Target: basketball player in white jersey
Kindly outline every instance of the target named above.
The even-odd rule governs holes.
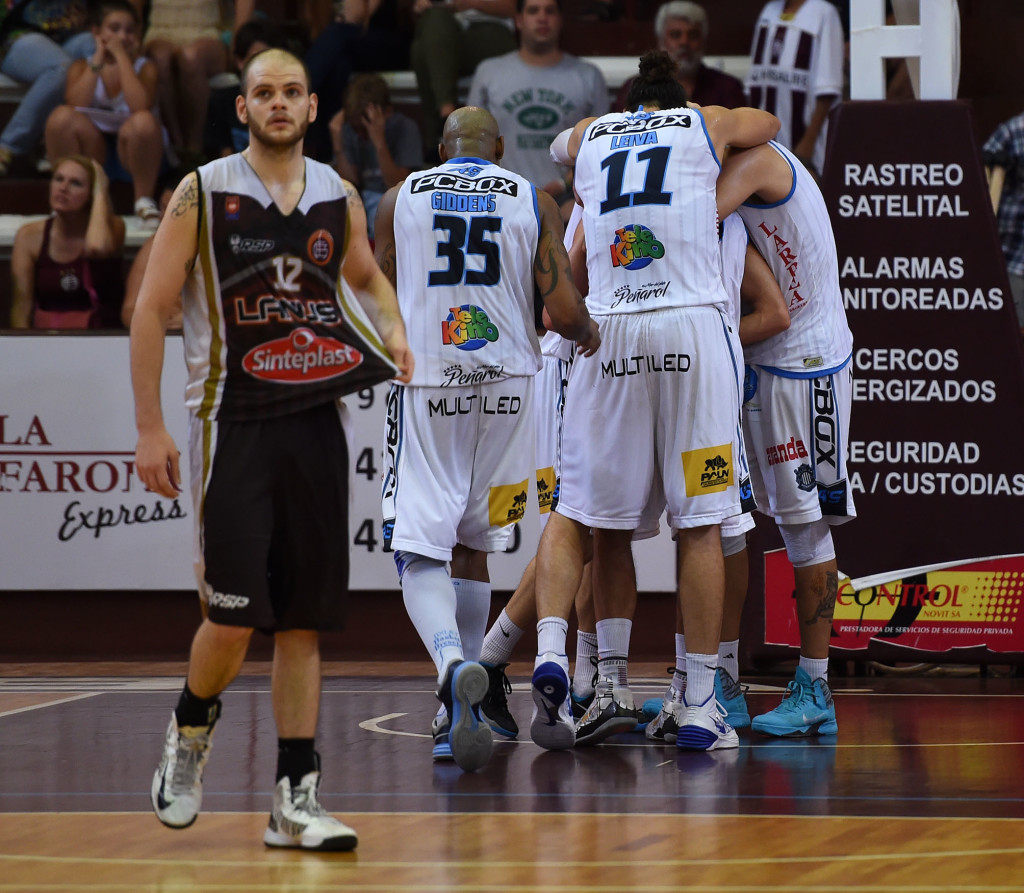
[[[737,324],[740,344],[744,346],[756,343],[786,330],[790,324],[789,313],[771,269],[753,246],[740,216],[734,212],[723,220],[720,247],[723,281],[730,299],[730,316]],[[755,526],[749,510],[723,520],[721,527],[726,586],[718,667],[714,682],[715,696],[729,724],[735,729],[749,727],[751,721],[742,690],[737,682],[738,674],[737,650],[742,609],[748,583],[747,560],[745,549],[746,533]],[[646,736],[651,740],[661,741],[674,740],[684,713],[683,702],[686,680],[686,643],[679,613],[675,637],[675,664],[670,685],[664,697],[644,702],[643,710],[656,716],[646,727]],[[680,586],[687,586],[687,580],[680,580]]]
[[[491,729],[479,718],[478,707],[488,688],[487,670],[473,660],[466,660],[463,642],[471,622],[478,655],[490,600],[485,554],[505,548],[513,525],[525,513],[528,477],[534,472],[533,379],[540,367],[540,352],[534,325],[534,288],[540,293],[554,330],[579,344],[582,354],[594,353],[601,337],[570,277],[557,205],[523,178],[498,166],[504,145],[492,115],[479,108],[461,108],[447,118],[439,167],[413,175],[385,195],[378,210],[376,251],[383,270],[395,285],[412,349],[421,351],[412,380],[389,393],[383,506],[386,547],[394,550],[407,611],[438,669],[439,698],[446,709],[452,758],[467,772],[485,765],[491,751]],[[445,566],[459,545],[463,577],[458,594]],[[464,611],[465,589],[473,589],[472,606]]]
[[[769,263],[788,306],[791,325],[786,331],[745,349],[744,430],[751,460],[751,476],[758,508],[776,520],[795,572],[797,612],[801,641],[799,666],[780,707],[752,719],[753,730],[777,736],[830,735],[838,732],[835,711],[827,681],[828,653],[838,582],[837,565],[830,527],[850,521],[856,514],[846,468],[852,393],[852,334],[846,321],[839,283],[837,254],[826,206],[813,178],[788,149],[774,143],[730,155],[719,182],[719,203],[723,213],[737,206],[753,243]],[[729,611],[738,615],[736,604]]]
[[[582,206],[590,306],[601,322],[604,342],[600,358],[578,357],[569,381],[562,446],[562,477],[558,513],[575,522],[576,535],[587,526],[594,528],[594,577],[598,616],[623,618],[608,634],[608,662],[590,711],[614,724],[636,710],[618,669],[624,672],[635,589],[630,541],[653,491],[662,484],[671,526],[678,531],[683,562],[681,573],[693,582],[680,593],[685,624],[695,648],[687,655],[687,709],[676,744],[682,748],[703,750],[737,746],[737,736],[718,713],[713,692],[724,587],[719,523],[740,510],[734,459],[738,450],[739,371],[733,353],[719,259],[715,186],[725,145],[755,146],[776,135],[778,119],[755,109],[687,109],[674,76],[674,65],[664,52],[643,56],[634,97],[644,111],[614,114],[578,125],[570,144],[576,151],[576,193]],[[564,619],[542,616],[547,573],[564,583],[565,571],[556,569],[567,542],[552,542],[548,523],[538,556],[539,657],[533,678],[551,689],[550,722],[562,724],[567,710],[554,683],[567,673]],[[603,610],[603,593],[634,592],[622,613]]]

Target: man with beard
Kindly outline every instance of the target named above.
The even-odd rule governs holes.
[[[683,86],[690,101],[701,106],[707,105],[734,108],[747,105],[743,84],[736,78],[724,72],[704,65],[703,60],[708,33],[708,24],[706,12],[699,4],[685,0],[670,0],[660,6],[653,22],[659,48],[669,54],[677,65],[676,80]],[[628,94],[635,78],[631,78],[620,89],[614,105],[615,111],[626,108]]]
[[[517,0],[515,21],[521,44],[517,51],[482,61],[474,74],[467,105],[484,108],[494,115],[507,144],[502,166],[525,177],[535,186],[551,194],[565,211],[566,218],[573,203],[570,168],[558,165],[551,159],[549,147],[556,134],[585,117],[598,116],[608,112],[608,95],[605,80],[596,66],[563,51],[559,45],[563,21],[560,0]]]
[[[191,476],[197,539],[195,570],[205,617],[193,640],[187,679],[167,731],[162,759],[153,779],[150,798],[158,818],[171,828],[189,827],[197,817],[213,729],[221,711],[220,694],[239,673],[254,627],[274,634],[272,697],[278,736],[278,766],[266,845],[318,850],[352,850],[356,833],[326,813],[317,800],[321,763],[314,747],[320,692],[319,630],[337,628],[343,620],[348,575],[347,464],[341,396],[392,377],[407,381],[414,368],[394,290],[377,267],[367,239],[365,215],[355,190],[327,166],[304,158],[301,144],[318,106],[302,62],[288,52],[272,49],[254,56],[243,69],[236,112],[251,134],[246,151],[206,164],[180,182],[157,234],[131,326],[131,357],[138,437],[136,461],[140,478],[149,489],[171,499],[180,494],[179,453],[164,424],[159,399],[167,318],[181,308],[188,376]]]

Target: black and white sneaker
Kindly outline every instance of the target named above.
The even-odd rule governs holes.
[[[596,744],[617,733],[631,731],[637,726],[638,716],[631,690],[626,686],[620,686],[607,677],[600,677],[596,686],[594,698],[583,717],[577,722],[575,741],[577,747]]]
[[[649,722],[645,730],[645,735],[648,740],[661,742],[674,741],[677,737],[681,720],[685,711],[682,703],[667,698],[662,701],[657,716]]]
[[[358,840],[355,831],[327,813],[317,799],[320,771],[312,771],[304,776],[299,785],[293,787],[287,777],[280,779],[275,789],[273,807],[268,826],[264,835],[264,843],[268,846],[324,851],[349,851],[356,847]]]
[[[216,716],[211,724],[202,726],[179,726],[173,712],[166,734],[162,758],[153,778],[151,786],[151,801],[154,811],[161,822],[169,827],[178,829],[187,828],[195,821],[201,808],[203,771],[209,756]],[[218,701],[216,713],[219,717],[220,705]]]
[[[518,735],[519,729],[516,721],[509,711],[507,697],[513,689],[505,673],[508,663],[492,664],[481,662],[488,675],[488,690],[480,706],[480,712],[482,717],[496,734],[509,739],[515,739]]]

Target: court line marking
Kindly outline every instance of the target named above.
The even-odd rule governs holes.
[[[38,693],[68,691],[121,692],[134,693],[180,691],[183,677],[67,677],[63,679],[48,677],[13,677],[0,680],[0,693]],[[925,692],[884,692],[869,688],[832,689],[833,696],[864,695],[895,698],[941,698],[945,700],[961,698],[988,699],[1024,698],[1024,692],[975,692],[953,693]],[[322,695],[388,695],[433,694],[434,687],[411,689],[341,689],[324,687]],[[747,694],[776,694],[786,692],[786,687],[753,682],[743,682]],[[664,682],[634,679],[630,687],[637,692],[657,694],[664,691]],[[251,688],[229,687],[225,694],[270,694],[272,690],[268,687]],[[529,682],[511,684],[514,693],[527,693],[532,689]]]
[[[26,706],[4,711],[0,711],[0,718],[64,704],[94,697],[102,693],[100,692],[87,692],[39,704]]]
[[[376,869],[388,868],[393,869],[457,869],[461,868],[514,869],[518,868],[569,869],[585,868],[614,869],[635,868],[636,864],[662,868],[702,866],[711,867],[781,865],[801,865],[828,862],[864,863],[886,861],[906,862],[911,860],[1009,856],[1024,856],[1024,848],[992,848],[973,850],[943,850],[919,852],[863,853],[838,854],[830,853],[801,856],[758,856],[727,858],[638,859],[633,864],[622,859],[566,861],[506,860],[496,861],[474,860],[408,860],[356,861],[354,852],[350,858],[331,862],[331,866]],[[53,856],[0,853],[0,862],[39,862],[51,864],[71,864],[182,867],[181,858],[137,858],[81,856]],[[193,858],[189,864],[196,866],[223,868],[254,867],[253,860],[200,860]],[[269,868],[285,867],[285,863],[270,862],[262,864]]]
[[[369,731],[378,732],[385,734],[421,738],[432,738],[430,734],[408,732],[382,728],[380,723],[408,715],[407,713],[392,713],[362,721],[358,724],[359,728]]]
[[[886,893],[1019,893],[1021,886],[928,885],[840,886],[818,884],[812,885],[766,885],[758,883],[758,890],[770,893]],[[412,893],[452,893],[456,891],[472,891],[476,893],[536,893],[536,885],[525,886],[493,885],[477,883],[457,884],[425,884],[402,881],[401,888]],[[89,890],[113,891],[122,890],[138,893],[138,884],[22,884],[14,885],[0,884],[0,889],[24,893],[31,891],[66,891]],[[699,893],[748,893],[751,885],[648,885],[636,886],[631,883],[630,893],[678,893],[683,890]],[[305,884],[289,881],[286,888],[293,893],[316,893],[333,889],[363,893],[394,893],[395,884],[352,884],[347,882],[342,886],[326,886],[322,883]],[[281,883],[223,884],[203,882],[203,890],[210,891],[281,891]],[[622,893],[622,885],[611,886],[546,884],[544,889],[559,893]],[[169,880],[159,880],[161,890],[183,889],[190,892],[195,888],[191,883]]]
[[[860,744],[831,741],[812,743],[807,739],[790,742],[784,738],[766,739],[761,744],[744,738],[743,744],[744,748],[760,748],[769,750],[798,749],[809,754],[815,751],[821,752],[840,748],[853,749],[905,748],[935,748],[971,746],[978,747],[1007,747],[1024,746],[1024,741],[998,742],[898,743]],[[420,738],[432,738],[430,733],[416,733],[385,728],[382,723],[409,715],[405,712],[387,714],[365,720],[358,724],[360,729],[390,735]],[[659,746],[644,739],[635,743],[603,742],[600,747],[631,748],[646,748]],[[510,739],[500,737],[495,739],[495,744],[533,744],[532,738]],[[658,765],[662,766],[675,763],[671,760]]]
[[[721,820],[752,819],[775,823],[783,818],[803,822],[832,821],[841,820],[851,822],[921,822],[966,823],[992,822],[1024,824],[1024,818],[999,816],[888,816],[856,814],[810,815],[801,814],[785,815],[759,813],[681,813],[617,811],[603,810],[565,814],[548,811],[478,811],[382,810],[378,811],[344,811],[347,818],[406,817],[420,818],[477,817],[504,818],[508,817],[562,819],[567,817],[602,818],[701,820]],[[153,816],[150,809],[104,811],[100,810],[66,811],[0,811],[0,820],[9,817],[25,818],[46,817],[124,817]],[[212,810],[203,809],[202,816],[239,817],[257,816],[266,819],[267,812]],[[1024,846],[1018,850],[1024,853]]]
[[[992,893],[1020,893],[1021,886],[965,885],[849,885],[766,885],[759,883],[757,889],[766,893],[882,893]],[[536,893],[537,886],[476,883],[438,884],[402,881],[401,888],[405,891],[420,891],[424,893],[452,893],[456,891],[471,891],[480,893]],[[678,893],[683,890],[699,893],[749,893],[751,885],[697,884],[645,885],[637,886],[631,882],[629,889],[633,893]],[[10,885],[0,883],[0,889],[24,893],[30,891],[125,890],[138,893],[139,884],[24,884]],[[286,888],[293,893],[313,892],[329,890],[354,891],[358,893],[394,893],[395,883],[352,884],[346,881],[341,887],[325,882],[297,884],[289,879]],[[558,893],[622,893],[622,884],[611,886],[587,884],[567,886],[545,882],[545,889]],[[281,891],[281,883],[224,884],[203,882],[203,891]],[[159,879],[160,889],[192,891],[196,888],[190,882]]]

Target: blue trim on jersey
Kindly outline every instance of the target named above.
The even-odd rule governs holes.
[[[766,204],[750,202],[744,202],[742,206],[759,209],[769,209],[777,207],[785,203],[792,197],[796,190],[798,173],[796,168],[791,160],[785,153],[778,151],[779,147],[775,141],[769,141],[767,145],[771,145],[786,162],[789,166],[792,172],[793,181],[791,188],[785,197],[775,202]]]
[[[851,354],[841,363],[830,368],[804,372],[785,370],[775,367],[759,364],[754,364],[759,368],[769,372],[780,377],[792,379],[811,379],[820,378],[832,375],[846,367],[852,361],[852,350]]]
[[[713,158],[721,171],[722,163],[717,154],[709,135],[704,117],[703,116],[699,109],[689,109],[689,111],[695,112],[700,120],[703,131]]]
[[[460,156],[456,158],[449,158],[444,164],[474,163],[482,165],[491,165],[496,163],[478,157],[470,156]]]
[[[538,242],[539,242],[541,230],[541,216],[539,208],[539,204],[536,185],[530,184],[532,192],[533,206],[538,228]]]

